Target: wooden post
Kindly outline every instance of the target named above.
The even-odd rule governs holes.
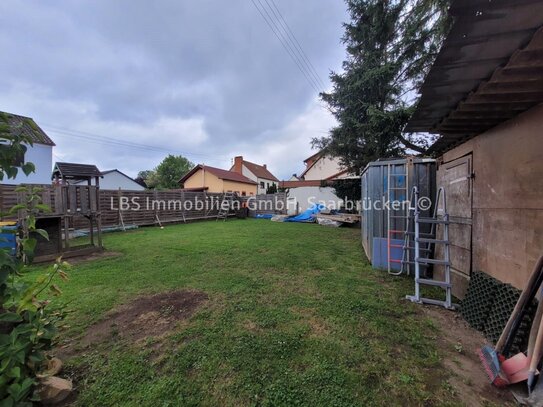
[[[182,213],[182,217],[184,222],[186,223],[185,212],[185,195],[184,190],[181,190],[181,197],[182,209],[181,207]]]

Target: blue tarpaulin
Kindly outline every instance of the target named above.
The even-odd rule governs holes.
[[[273,216],[273,214],[257,214],[255,217],[259,219],[271,219]]]
[[[315,219],[315,215],[319,213],[324,209],[325,209],[325,206],[321,204],[314,204],[313,206],[302,213],[296,216],[285,219],[284,222],[313,222]]]

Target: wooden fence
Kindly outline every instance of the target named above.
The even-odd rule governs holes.
[[[98,190],[94,187],[82,186],[68,186],[56,187],[42,185],[43,190],[41,194],[44,203],[48,204],[57,213],[66,215],[73,214],[86,204],[88,199],[93,199],[98,191],[98,210],[100,214],[102,227],[116,227],[124,225],[135,225],[139,226],[189,221],[204,219],[213,219],[217,217],[222,195],[218,193],[194,192],[179,190],[169,190],[161,191],[151,190],[139,191],[117,190]],[[245,205],[250,208],[250,216],[263,213],[279,213],[286,214],[286,193],[270,194],[251,197],[239,197],[237,204],[238,208]],[[13,185],[0,185],[0,210],[4,214],[21,199]],[[69,217],[70,227],[76,229],[88,229],[88,223],[84,216]],[[64,194],[64,199],[60,199],[60,194]]]

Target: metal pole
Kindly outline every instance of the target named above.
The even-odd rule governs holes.
[[[414,187],[415,200],[414,219],[415,237],[414,241],[415,245],[415,291],[415,298],[418,303],[420,300],[420,288],[419,284],[420,274],[420,264],[418,260],[420,257],[420,252],[419,233],[420,235],[419,226],[419,197],[418,188]]]
[[[387,207],[387,267],[389,274],[391,270],[390,258],[391,254],[390,241],[390,209],[391,208]],[[391,166],[389,163],[387,166],[387,204],[390,205],[390,178],[391,180],[390,174]]]

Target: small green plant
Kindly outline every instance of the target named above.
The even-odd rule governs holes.
[[[53,309],[48,298],[45,294],[60,295],[61,291],[53,281],[57,276],[63,279],[67,279],[66,269],[68,264],[58,259],[54,265],[32,282],[24,278],[27,265],[33,261],[38,236],[48,239],[47,231],[36,228],[36,217],[40,212],[49,211],[48,207],[41,203],[40,188],[20,186],[15,190],[23,198],[21,203],[14,206],[10,211],[10,215],[19,214],[21,232],[13,230],[9,232],[16,234],[17,248],[15,256],[8,247],[0,250],[0,406],[26,406],[39,399],[36,389],[37,377],[47,366],[47,351],[51,349],[58,327],[58,323],[63,317],[62,311]],[[0,179],[15,178],[18,172],[15,158],[26,151],[28,145],[32,145],[32,140],[11,127],[0,126]],[[28,174],[34,170],[34,166],[29,162],[21,166],[24,173]],[[4,124],[8,124],[8,118],[3,117]]]

